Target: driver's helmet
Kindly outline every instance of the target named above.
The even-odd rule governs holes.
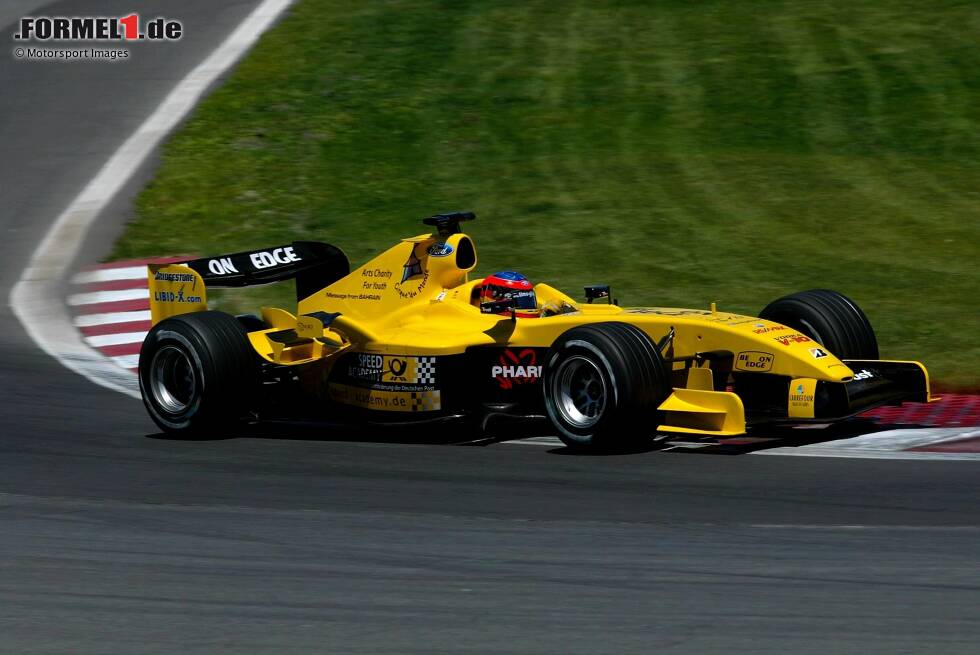
[[[511,300],[516,311],[516,317],[533,318],[540,316],[533,284],[523,275],[514,271],[501,271],[485,278],[482,283],[479,299],[479,305],[483,313],[503,313],[510,314]]]

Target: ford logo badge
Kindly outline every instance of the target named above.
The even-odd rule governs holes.
[[[453,247],[447,243],[436,243],[428,248],[428,254],[433,257],[445,257],[451,255],[454,251]]]

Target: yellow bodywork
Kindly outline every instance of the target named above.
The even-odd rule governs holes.
[[[700,434],[710,434],[716,436],[730,436],[745,433],[745,419],[744,408],[741,400],[735,393],[681,388],[675,388],[670,396],[658,408],[665,413],[665,423],[657,428],[661,431]]]
[[[299,302],[298,314],[339,311],[345,331],[364,335],[356,347],[366,352],[441,355],[461,353],[473,345],[548,346],[564,332],[577,325],[606,321],[624,321],[639,327],[657,341],[674,327],[673,353],[693,353],[720,348],[736,353],[736,367],[739,353],[763,353],[770,357],[765,363],[761,372],[842,382],[852,377],[852,371],[831,354],[815,360],[808,351],[820,345],[791,329],[762,319],[708,310],[664,308],[622,308],[617,306],[581,304],[545,283],[534,286],[540,306],[567,304],[574,312],[513,321],[507,316],[481,313],[470,297],[481,280],[466,280],[476,263],[463,269],[456,266],[452,257],[430,257],[426,250],[438,241],[427,234],[403,241],[322,291]],[[423,273],[403,280],[405,264],[418,258]],[[470,239],[464,234],[455,234],[446,241],[457,250],[461,241]]]
[[[817,381],[848,382],[855,374],[845,363],[796,330],[767,320],[711,309],[636,307],[579,303],[546,283],[534,286],[543,316],[526,319],[483,313],[473,301],[474,289],[482,280],[469,278],[477,263],[475,246],[467,235],[458,233],[443,239],[427,234],[405,239],[339,280],[299,301],[296,315],[281,309],[263,308],[263,318],[272,328],[248,333],[255,351],[267,361],[284,365],[299,365],[330,358],[347,350],[368,355],[433,356],[461,354],[472,346],[548,347],[567,330],[586,323],[621,320],[642,329],[656,343],[672,330],[675,335],[666,353],[681,383],[660,407],[668,418],[659,430],[714,435],[733,435],[745,432],[745,413],[739,396],[714,388],[709,368],[701,361],[691,361],[698,353],[730,352],[734,372],[767,373],[793,379],[789,408],[793,417],[813,418],[813,389]],[[185,266],[150,266],[151,311],[154,324],[167,316],[206,309],[206,295],[201,277]],[[351,401],[344,394],[367,393],[373,397],[355,399],[354,404],[398,411],[380,391],[350,390],[331,384],[330,396],[341,402]],[[800,384],[805,388],[794,406],[793,391]],[[275,338],[294,329],[296,340]],[[328,324],[311,316],[334,315]]]

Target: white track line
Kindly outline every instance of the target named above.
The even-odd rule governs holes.
[[[84,337],[85,342],[91,346],[98,348],[107,346],[128,344],[135,343],[142,343],[146,336],[147,332],[143,331],[141,332],[130,332],[91,336]]]
[[[756,451],[750,454],[757,455],[837,458],[872,459],[905,460],[912,460],[921,461],[925,460],[948,461],[975,461],[980,462],[980,453],[907,452],[903,451],[888,451],[849,449],[834,450],[830,448],[812,449],[805,447],[794,448],[780,448]]]
[[[69,296],[67,301],[69,305],[74,306],[131,300],[143,299],[148,297],[148,288],[136,288],[134,289],[113,290],[105,291],[98,291],[76,294]]]
[[[523,439],[507,441],[501,442],[503,443],[513,445],[560,447],[564,445],[562,441],[556,437],[532,437]]]
[[[874,459],[980,460],[980,454],[972,453],[937,452],[908,452],[909,449],[951,441],[974,438],[980,436],[980,429],[972,427],[960,428],[925,428],[890,430],[851,438],[804,446],[776,448],[758,451],[754,454],[773,455],[823,457],[846,457]]]
[[[75,329],[61,296],[60,287],[75,259],[86,234],[101,212],[168,133],[189,113],[209,87],[243,55],[290,4],[293,0],[264,0],[207,58],[178,83],[158,107],[115,153],[51,226],[35,252],[20,279],[12,288],[9,304],[28,334],[40,348],[69,368],[97,384],[139,398],[137,382],[130,372],[122,369],[118,358],[106,358],[86,344]]]
[[[980,429],[973,427],[958,428],[920,428],[885,431],[862,436],[797,447],[781,447],[754,451],[747,454],[760,455],[797,456],[872,459],[970,461],[980,461],[980,454],[974,453],[939,452],[908,452],[907,449],[965,439],[980,437]],[[533,437],[525,439],[502,442],[513,445],[559,447],[563,445],[557,437]],[[697,447],[701,444],[693,444],[689,447]]]
[[[149,310],[142,311],[118,312],[85,314],[78,315],[74,317],[73,322],[76,327],[92,327],[101,325],[138,322],[147,321],[151,320],[151,314]]]
[[[133,355],[129,355],[115,356],[110,358],[115,364],[125,369],[136,369],[138,365],[139,354],[135,354]],[[132,372],[126,373],[132,378]]]
[[[81,272],[72,277],[73,284],[87,284],[112,281],[146,279],[147,277],[147,270],[146,266],[131,266],[133,267],[109,268],[97,269]]]

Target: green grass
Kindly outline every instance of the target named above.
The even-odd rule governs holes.
[[[138,200],[138,214],[114,249],[115,258],[177,253],[220,253],[303,238],[322,239],[343,247],[356,264],[406,235],[421,233],[420,217],[443,210],[474,209],[480,218],[468,228],[480,249],[482,272],[511,267],[574,291],[586,282],[607,281],[624,304],[703,306],[715,299],[723,309],[753,313],[780,294],[815,287],[840,289],[864,306],[878,332],[884,357],[922,359],[945,388],[976,388],[980,351],[980,48],[980,5],[972,1],[685,2],[430,2],[419,0],[350,3],[304,0],[271,32],[165,147],[162,168]]]

